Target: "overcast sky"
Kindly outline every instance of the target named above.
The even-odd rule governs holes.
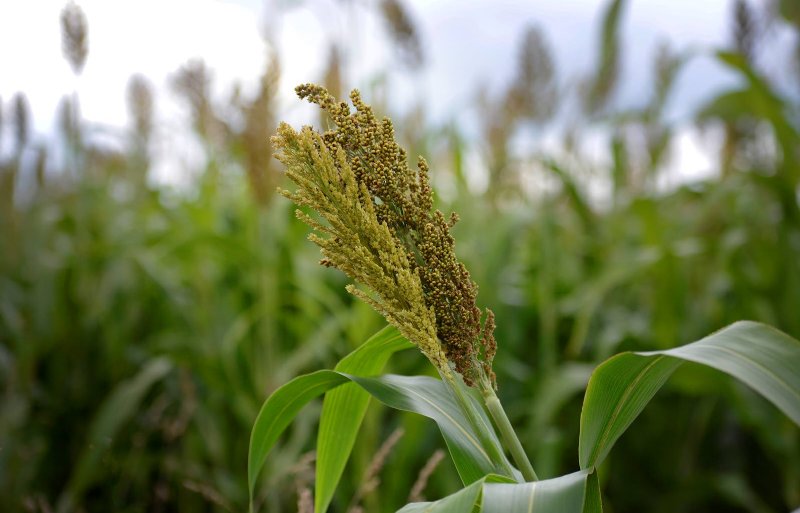
[[[81,93],[84,115],[99,122],[121,123],[125,120],[124,90],[128,77],[135,72],[145,73],[162,86],[168,75],[192,57],[202,57],[212,68],[221,88],[237,79],[251,83],[263,67],[264,44],[260,33],[268,22],[268,0],[80,0],[89,20],[90,57],[77,85],[61,55],[59,21],[63,0],[5,0],[0,3],[0,95],[6,99],[20,89],[28,95],[38,121],[46,121],[61,96],[77,88]],[[598,17],[605,2],[598,0],[518,0],[486,1],[416,0],[408,2],[421,32],[428,58],[425,72],[411,87],[426,91],[443,112],[468,99],[479,80],[501,81],[513,73],[517,42],[526,24],[535,23],[542,27],[554,50],[563,75],[569,76],[588,71],[596,55]],[[284,11],[279,28],[284,61],[284,89],[288,92],[293,84],[318,78],[327,54],[327,42],[345,32],[360,56],[354,62],[354,82],[367,82],[383,67],[387,52],[377,20],[353,8],[349,16],[331,7],[336,2],[308,0]],[[728,0],[632,0],[625,15],[624,26],[625,48],[626,77],[620,97],[635,99],[647,91],[651,54],[657,41],[667,38],[679,47],[709,48],[726,42],[730,7]],[[690,102],[725,80],[708,60],[697,59],[692,75],[705,74],[710,78],[678,92]],[[345,27],[354,20],[360,28]]]
[[[37,132],[50,133],[59,98],[77,89],[85,118],[96,123],[120,126],[126,122],[125,85],[131,73],[147,74],[158,88],[157,111],[165,123],[180,110],[166,85],[171,74],[191,58],[202,57],[214,72],[216,92],[226,91],[235,80],[252,87],[265,62],[264,28],[270,25],[276,34],[282,57],[281,97],[290,120],[298,115],[291,91],[296,83],[319,80],[331,39],[347,39],[353,56],[349,86],[365,86],[385,69],[389,50],[377,18],[360,8],[340,9],[341,0],[79,0],[89,20],[89,55],[83,74],[76,80],[61,53],[59,16],[64,0],[3,0],[0,4],[0,96],[5,103],[16,91],[25,91],[32,109]],[[436,118],[445,119],[470,102],[480,80],[498,87],[514,72],[517,44],[526,25],[536,23],[542,28],[555,54],[562,80],[584,75],[596,60],[600,18],[605,0],[411,0],[406,2],[421,33],[428,63],[421,74],[410,80],[397,70],[389,75],[392,95],[400,108],[412,98],[425,97]],[[652,57],[657,42],[668,39],[676,49],[708,50],[724,45],[729,38],[730,0],[631,0],[623,17],[624,78],[618,97],[622,104],[644,102],[649,94]],[[682,75],[669,110],[677,120],[686,119],[701,101],[733,80],[711,58],[701,56],[693,59]],[[284,6],[279,23],[273,13],[277,4]],[[363,5],[367,0],[350,0],[350,4]]]

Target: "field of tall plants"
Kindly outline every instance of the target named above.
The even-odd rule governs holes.
[[[533,462],[545,509],[549,479],[575,474],[602,493],[604,511],[701,511],[777,513],[800,509],[800,312],[800,14],[796,1],[731,2],[729,45],[685,53],[664,42],[652,59],[650,99],[637,108],[622,107],[614,100],[621,83],[626,0],[610,0],[599,11],[594,70],[578,80],[562,76],[543,27],[531,26],[518,36],[517,64],[505,86],[476,91],[470,112],[456,120],[435,120],[420,106],[395,113],[391,78],[360,84],[348,83],[346,40],[318,50],[329,58],[324,73],[307,76],[342,101],[356,85],[377,114],[390,116],[412,170],[420,154],[427,159],[435,209],[461,216],[451,232],[457,257],[477,285],[478,325],[497,324],[473,359],[485,391],[485,406],[451,353],[444,364],[417,342],[392,310],[375,312],[375,296],[348,293],[349,275],[384,299],[386,294],[334,259],[323,261],[294,205],[276,191],[308,188],[308,177],[287,179],[297,161],[287,127],[272,144],[282,118],[281,95],[281,64],[290,56],[271,45],[257,90],[212,96],[212,73],[202,61],[192,61],[173,73],[168,93],[186,105],[185,127],[202,156],[173,183],[154,179],[151,172],[164,149],[157,88],[143,76],[132,77],[125,92],[131,124],[111,133],[82,118],[78,93],[63,97],[52,133],[34,133],[26,92],[0,100],[0,512],[191,511],[340,512],[486,511],[508,479],[531,482],[519,457]],[[631,369],[609,366],[641,352],[663,351],[727,334],[754,354],[745,364],[709,363],[689,351],[664,354],[694,362],[665,370],[649,405],[632,413],[620,406],[610,418],[630,416],[630,429],[597,435],[597,448],[590,448],[592,403]],[[355,419],[320,422],[321,412],[335,407],[312,398],[289,418],[290,401],[306,392],[294,390],[267,419],[286,428],[254,464],[261,408],[302,375],[355,381],[376,397]],[[475,465],[438,417],[410,406],[388,388],[446,382],[452,370],[457,413],[487,421],[479,444],[507,473]],[[395,58],[385,66],[413,75],[425,67],[426,48],[409,6],[399,0],[344,4],[380,21]],[[677,126],[668,109],[677,81],[697,58],[713,59],[736,80],[693,112],[690,123]],[[62,51],[77,76],[91,56],[91,20],[72,2],[61,13]],[[688,128],[698,134],[713,167],[704,178],[676,179],[677,137]],[[406,228],[414,224],[368,181],[348,191],[368,195],[378,212]],[[777,28],[792,35],[796,47],[776,75],[759,60],[772,52]],[[412,276],[421,277],[426,300],[437,295],[426,287],[424,236],[391,230],[412,243]],[[349,123],[330,106],[306,111],[320,131]],[[325,435],[353,440],[335,464],[321,446]],[[466,507],[440,502],[414,508],[407,503],[440,500],[473,483]],[[338,168],[364,152],[341,136]],[[367,352],[392,337],[402,340],[391,355]],[[771,389],[747,379],[756,371],[777,381]],[[453,294],[428,305],[432,313],[455,303]],[[636,387],[616,398],[622,406],[639,397]],[[496,393],[503,413],[497,417],[486,395]],[[330,422],[345,422],[350,436],[335,431]],[[338,388],[341,397],[358,389],[351,383]],[[591,510],[587,490],[577,511]],[[327,145],[308,136],[317,152]],[[342,374],[308,374],[334,368]]]

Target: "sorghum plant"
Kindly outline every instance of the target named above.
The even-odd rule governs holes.
[[[303,84],[296,89],[299,96],[321,106],[336,127],[321,134],[306,126],[299,131],[283,123],[273,140],[277,155],[297,189],[280,192],[304,209],[296,214],[316,231],[308,237],[322,249],[322,265],[338,269],[355,281],[347,290],[376,309],[394,329],[384,329],[340,362],[334,371],[321,371],[297,378],[276,391],[264,404],[251,435],[249,482],[252,493],[269,449],[297,412],[311,398],[326,393],[319,429],[315,511],[326,511],[353,444],[370,395],[395,408],[413,411],[432,418],[439,426],[466,488],[435,503],[411,503],[400,511],[504,512],[601,511],[600,489],[595,470],[618,439],[671,374],[685,361],[697,362],[721,370],[749,384],[800,425],[800,342],[771,328],[751,322],[740,322],[692,344],[657,353],[622,353],[599,366],[588,384],[582,412],[578,472],[540,482],[498,399],[492,363],[497,347],[493,334],[495,321],[490,309],[483,316],[476,304],[477,288],[465,266],[458,260],[450,230],[459,218],[434,210],[427,163],[420,157],[415,170],[408,167],[406,152],[396,144],[391,120],[378,120],[356,90],[350,95],[355,111],[345,102],[338,103],[323,87]],[[415,345],[437,370],[441,378],[377,376],[393,352]],[[518,470],[505,457],[507,450]]]
[[[456,373],[467,385],[478,387],[526,479],[536,479],[536,475],[526,457],[494,393],[495,379],[491,366],[496,350],[493,313],[488,309],[482,326],[480,309],[476,305],[477,288],[465,266],[456,257],[450,229],[459,219],[453,213],[448,220],[440,210],[433,210],[433,193],[429,184],[427,163],[420,157],[415,171],[408,168],[406,152],[394,141],[394,130],[390,119],[378,121],[356,90],[350,95],[356,110],[353,114],[346,103],[338,103],[322,88],[310,84],[296,88],[299,96],[321,105],[338,127],[321,135],[307,127],[298,132],[285,124],[281,125],[274,140],[279,160],[286,165],[288,177],[298,185],[297,192],[281,191],[290,199],[319,213],[327,223],[323,224],[300,210],[296,213],[319,233],[309,237],[322,248],[322,264],[339,269],[357,282],[369,288],[368,292],[349,284],[348,291],[376,309],[429,359],[462,404],[464,399],[456,382]]]

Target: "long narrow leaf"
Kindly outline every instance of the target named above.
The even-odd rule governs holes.
[[[669,356],[706,365],[726,373],[742,381],[770,401],[800,426],[800,342],[780,331],[767,325],[746,321],[736,323],[695,343],[661,352]],[[642,353],[647,356],[655,353]]]
[[[493,462],[479,441],[481,437],[471,427],[453,398],[441,381],[433,378],[420,376],[409,377],[388,375],[378,377],[360,377],[329,370],[323,370],[298,377],[276,390],[265,402],[256,420],[251,434],[248,467],[248,478],[252,505],[252,498],[257,478],[266,460],[267,455],[281,434],[305,404],[329,390],[350,381],[356,383],[374,397],[390,407],[418,413],[434,420],[440,428],[460,475],[467,482],[473,482],[490,473],[507,473],[506,469]],[[483,413],[480,421],[488,424],[488,420]],[[496,436],[493,431],[489,435],[496,443]],[[517,477],[515,473],[506,477],[513,479]]]
[[[603,513],[602,502],[602,498],[598,475],[596,471],[593,471],[587,478],[585,492],[583,513]]]
[[[317,452],[315,494],[315,512],[322,512],[327,509],[350,455],[369,402],[369,394],[353,383],[349,383],[325,393],[317,439]],[[340,361],[334,370],[358,376],[368,376],[379,374],[392,354],[400,350],[414,347],[411,343],[404,339],[394,327],[387,327],[375,334],[360,347]]]
[[[622,353],[611,358],[599,366],[591,377],[585,394],[580,424],[579,459],[580,467],[584,469],[599,465],[606,456],[615,442],[636,418],[674,371],[680,366],[680,362],[664,356],[648,358],[630,353]]]
[[[800,342],[777,330],[762,324],[745,321],[736,323],[696,342],[670,350],[644,353],[623,353],[606,361],[595,370],[587,388],[582,412],[579,451],[580,466],[585,469],[600,465],[616,441],[626,430],[669,377],[686,360],[706,365],[726,373],[750,386],[775,405],[800,426]]]
[[[502,462],[494,462],[479,440],[483,437],[500,448],[500,443],[486,415],[473,397],[468,395],[470,406],[481,425],[482,433],[478,434],[472,427],[446,386],[441,380],[422,376],[408,376],[386,375],[378,379],[369,379],[353,376],[349,377],[359,384],[374,397],[392,408],[418,413],[435,421],[440,429],[447,445],[454,463],[463,482],[469,484],[482,478],[488,474],[501,475],[521,482],[521,477],[505,458]]]
[[[348,382],[348,378],[333,371],[321,370],[316,372],[298,377],[277,389],[264,403],[256,419],[251,432],[248,459],[248,483],[250,494],[251,510],[256,481],[270,451],[279,437],[303,407],[309,402],[327,391],[344,383]]]

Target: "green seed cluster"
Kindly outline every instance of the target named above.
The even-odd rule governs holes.
[[[354,113],[346,102],[339,103],[322,87],[309,84],[297,87],[297,95],[319,105],[328,114],[337,127],[320,135],[307,126],[298,132],[283,123],[274,139],[278,159],[287,166],[287,176],[299,187],[296,192],[280,191],[292,200],[319,213],[327,225],[298,210],[298,216],[327,238],[314,233],[309,238],[320,246],[323,256],[322,264],[336,268],[370,289],[372,294],[351,286],[348,290],[371,305],[413,342],[441,369],[449,369],[448,360],[470,385],[486,376],[494,382],[491,364],[496,348],[493,336],[494,318],[490,311],[481,327],[481,312],[476,305],[477,288],[464,265],[456,258],[450,229],[458,219],[454,213],[448,220],[439,210],[433,210],[433,193],[429,183],[427,162],[420,157],[416,170],[409,169],[406,152],[395,142],[393,125],[389,119],[377,120],[369,106],[365,105],[357,90],[351,93]]]

